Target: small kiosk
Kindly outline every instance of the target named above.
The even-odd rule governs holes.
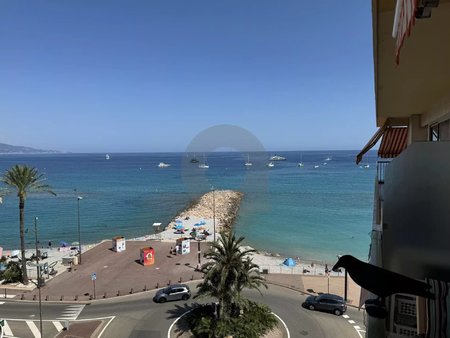
[[[115,252],[121,252],[126,250],[126,243],[125,238],[121,236],[117,236],[117,237],[112,238],[112,250]]]
[[[180,238],[176,240],[176,244],[178,248],[178,250],[177,254],[182,254],[180,255],[189,254],[190,252],[190,240],[187,238]]]
[[[140,262],[145,266],[153,265],[155,261],[154,253],[154,249],[151,247],[140,248]]]

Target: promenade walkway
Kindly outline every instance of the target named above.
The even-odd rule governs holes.
[[[184,255],[170,255],[170,248],[175,246],[175,242],[149,240],[145,241],[141,240],[136,241],[128,240],[126,244],[126,251],[118,253],[112,251],[111,241],[105,241],[83,253],[81,265],[76,265],[69,271],[68,267],[62,267],[65,271],[47,282],[45,286],[41,288],[42,300],[47,301],[88,301],[94,299],[94,282],[91,278],[93,272],[96,276],[95,285],[95,299],[121,296],[162,287],[170,283],[183,282],[202,279],[202,274],[194,270],[198,262],[198,242],[191,242],[191,253]],[[344,279],[342,275],[329,277],[322,275],[298,274],[299,270],[294,268],[290,269],[283,266],[279,271],[284,273],[271,273],[263,275],[269,282],[312,294],[328,292],[344,296]],[[140,254],[140,248],[149,246],[155,248],[155,264],[150,266],[144,266],[139,262]],[[36,300],[38,294],[37,289],[31,290],[7,290],[8,297],[18,294],[14,299]],[[350,305],[358,306],[360,289],[349,277],[348,286],[348,301]],[[208,242],[201,242],[201,251],[204,252],[208,246]],[[0,286],[0,298],[5,294]]]

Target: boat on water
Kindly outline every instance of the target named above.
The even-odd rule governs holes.
[[[298,167],[304,167],[304,164],[302,160],[302,152],[300,155],[300,162],[298,163]]]
[[[332,158],[328,157],[324,160],[327,161],[331,161],[331,159]]]
[[[363,167],[367,169],[368,168],[370,168],[370,165],[369,164],[365,164]]]
[[[270,161],[285,161],[286,159],[286,158],[282,156],[275,155],[270,157]]]
[[[249,155],[248,153],[247,160],[244,165],[248,167],[248,166],[252,166],[252,162],[251,164],[249,157]]]
[[[110,158],[109,154],[106,154],[105,157],[106,160],[109,160]]]
[[[314,165],[315,170],[316,169],[319,168],[319,165]]]
[[[160,168],[170,167],[171,165],[167,163],[161,162],[158,164],[159,169]]]
[[[209,169],[209,166],[206,161],[205,156],[204,154],[203,156],[203,163],[198,166],[199,168],[204,169]]]
[[[274,167],[274,163],[272,162],[270,162],[265,165],[268,167]]]
[[[194,156],[190,161],[190,163],[199,163],[199,160],[197,159],[195,153]]]

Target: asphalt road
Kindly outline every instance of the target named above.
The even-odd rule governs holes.
[[[54,337],[61,325],[64,325],[64,320],[79,320],[114,316],[101,337],[141,337],[156,338],[167,337],[167,330],[175,319],[191,308],[192,304],[196,302],[205,302],[209,300],[199,300],[191,299],[186,302],[180,301],[161,304],[154,303],[152,299],[154,292],[112,299],[101,300],[84,306],[75,304],[43,303],[44,337]],[[246,296],[252,299],[270,306],[273,311],[283,319],[289,329],[291,337],[324,338],[359,338],[363,336],[363,331],[358,332],[358,328],[364,329],[362,312],[350,307],[344,316],[336,316],[332,314],[306,310],[300,306],[305,297],[299,293],[285,288],[271,285],[268,290],[263,290],[261,295],[256,291],[247,291]],[[37,303],[21,303],[5,301],[0,307],[0,318],[6,318],[13,336],[27,338],[34,337],[30,321],[39,327],[39,315]]]

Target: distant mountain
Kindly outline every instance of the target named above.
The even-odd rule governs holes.
[[[0,143],[0,154],[26,154],[47,153],[58,153],[58,151],[50,150],[44,150],[21,146],[16,146]]]

